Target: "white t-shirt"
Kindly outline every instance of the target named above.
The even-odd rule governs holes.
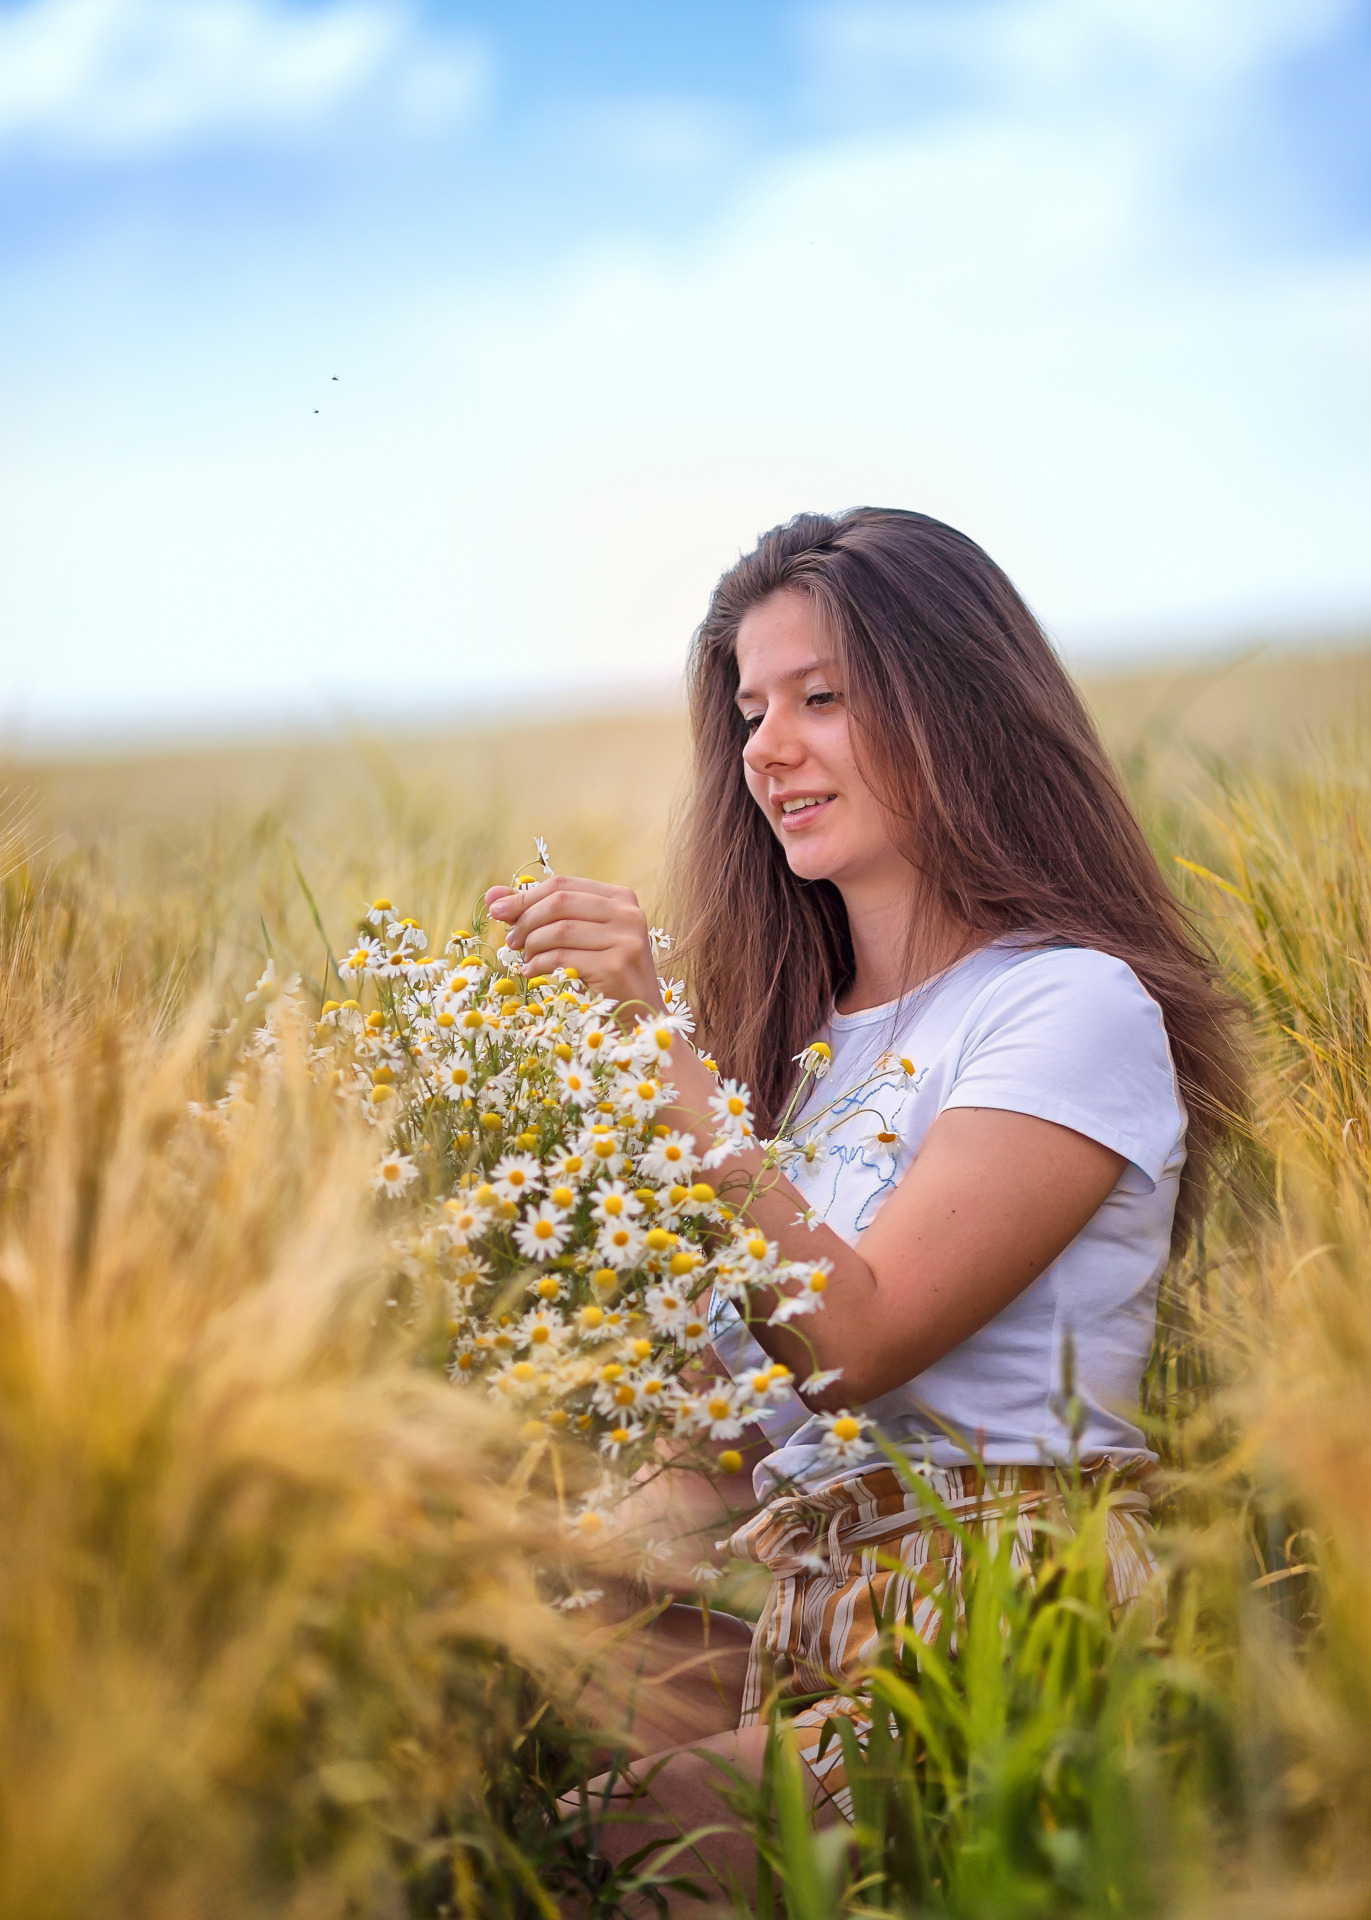
[[[833,1018],[825,1036],[833,1050],[832,1073],[813,1088],[794,1129],[797,1138],[820,1137],[828,1155],[789,1176],[824,1222],[855,1247],[913,1158],[931,1123],[948,1107],[984,1107],[1022,1113],[1067,1126],[1123,1155],[1128,1162],[1107,1201],[1053,1264],[990,1321],[920,1375],[865,1405],[882,1434],[917,1460],[943,1467],[978,1456],[989,1463],[1031,1464],[1107,1455],[1117,1461],[1152,1456],[1136,1422],[1139,1384],[1153,1338],[1158,1283],[1166,1266],[1187,1126],[1160,1009],[1126,963],[1086,948],[1035,949],[1009,938],[979,950],[899,1002]],[[815,1484],[840,1478],[819,1450],[822,1429],[795,1396],[762,1422],[777,1448],[756,1471],[757,1494],[764,1499],[781,1483]],[[711,1313],[716,1351],[736,1376],[765,1359],[731,1306],[717,1299]],[[896,1070],[873,1086],[865,1084],[887,1054]],[[1075,1438],[1066,1371],[1074,1351]],[[872,1142],[877,1130],[898,1136],[889,1149]],[[898,1055],[913,1060],[912,1079],[898,1066]]]

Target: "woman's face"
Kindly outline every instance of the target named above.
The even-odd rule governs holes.
[[[842,887],[884,880],[906,883],[911,869],[892,843],[888,816],[858,771],[838,671],[806,593],[780,590],[750,609],[740,623],[736,649],[739,672],[738,707],[749,729],[743,754],[748,788],[782,844],[791,870],[804,879],[827,879]]]

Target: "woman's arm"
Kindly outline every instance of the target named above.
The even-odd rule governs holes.
[[[1123,1156],[1071,1129],[1030,1116],[994,1109],[947,1110],[933,1123],[915,1159],[855,1249],[823,1225],[811,1231],[801,1219],[807,1203],[788,1179],[763,1169],[760,1148],[734,1155],[710,1176],[720,1190],[760,1177],[765,1187],[750,1204],[750,1216],[784,1253],[799,1260],[825,1259],[832,1269],[822,1309],[798,1323],[774,1327],[763,1324],[786,1290],[753,1295],[751,1330],[763,1348],[803,1380],[814,1370],[840,1370],[840,1379],[806,1399],[819,1410],[864,1403],[912,1379],[1000,1312],[1062,1253],[1108,1197],[1126,1164]],[[588,984],[620,1001],[655,1011],[662,1006],[644,918],[630,890],[560,876],[519,895],[495,888],[486,896],[493,915],[510,926],[510,940],[540,972],[573,965]],[[680,1103],[663,1120],[708,1145],[711,1130],[700,1125],[716,1083],[685,1043],[675,1049],[671,1074]]]

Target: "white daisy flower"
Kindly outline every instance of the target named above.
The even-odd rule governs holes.
[[[709,1439],[718,1440],[737,1437],[743,1430],[743,1422],[738,1413],[738,1395],[736,1389],[720,1381],[694,1402],[693,1425]]]
[[[634,1042],[640,1057],[658,1072],[663,1072],[672,1066],[672,1047],[682,1038],[679,1020],[666,1013],[655,1021],[641,1024],[635,1029]]]
[[[598,1060],[609,1057],[614,1047],[617,1036],[597,1019],[590,1022],[582,1032],[579,1043],[584,1064],[588,1067],[593,1066]]]
[[[380,897],[370,904],[365,911],[365,918],[371,924],[378,927],[384,924],[392,915],[394,910],[391,901],[385,897]]]
[[[644,1430],[638,1422],[615,1427],[601,1437],[600,1448],[611,1459],[617,1459],[622,1451],[642,1438]]]
[[[640,1158],[639,1165],[643,1173],[650,1179],[664,1183],[677,1183],[689,1185],[691,1177],[700,1165],[700,1158],[694,1148],[693,1137],[676,1132],[669,1132],[660,1138],[655,1138]]]
[[[618,1133],[611,1127],[598,1124],[579,1135],[575,1144],[576,1151],[584,1155],[588,1168],[601,1175],[615,1176],[623,1169],[625,1162]]]
[[[867,1417],[844,1411],[836,1414],[821,1416],[824,1429],[819,1445],[827,1460],[835,1464],[843,1465],[863,1458],[874,1450],[864,1434],[871,1424]]]
[[[779,1325],[817,1310],[823,1303],[822,1297],[826,1291],[831,1267],[829,1262],[823,1260],[808,1264],[793,1263],[784,1271],[783,1280],[788,1287],[799,1281],[796,1291],[787,1293],[769,1317],[768,1324]]]
[[[621,1270],[633,1266],[641,1259],[645,1246],[645,1236],[641,1229],[626,1219],[604,1224],[597,1235],[595,1245],[597,1254],[610,1266]]]
[[[731,1256],[742,1264],[751,1277],[758,1278],[771,1272],[777,1262],[779,1250],[775,1242],[770,1241],[759,1229],[752,1228],[738,1233],[732,1244]]]
[[[689,1352],[697,1351],[708,1345],[711,1337],[707,1318],[697,1312],[693,1311],[675,1333],[675,1338],[680,1347]]]
[[[675,1089],[665,1086],[653,1077],[639,1080],[631,1080],[616,1089],[616,1095],[634,1119],[640,1121],[652,1118],[659,1108],[675,1097]]]
[[[594,1219],[604,1225],[630,1221],[643,1212],[643,1202],[618,1179],[601,1182],[595,1187],[591,1212]]]
[[[441,1063],[434,1069],[434,1081],[445,1097],[451,1100],[459,1100],[469,1097],[474,1079],[472,1070],[465,1062],[454,1060]]]
[[[773,1144],[776,1149],[776,1164],[786,1174],[799,1167],[816,1171],[825,1164],[833,1150],[833,1143],[826,1133],[817,1133],[807,1140],[774,1140]]]
[[[443,1205],[444,1225],[453,1246],[464,1246],[468,1239],[481,1231],[485,1223],[483,1217],[466,1198],[459,1196],[448,1199]]]
[[[674,1335],[679,1334],[694,1316],[691,1302],[681,1290],[673,1285],[658,1284],[649,1288],[644,1298],[644,1305],[651,1326],[658,1332]]]
[[[748,1376],[743,1383],[755,1403],[762,1407],[784,1401],[793,1386],[794,1377],[790,1370],[782,1365],[778,1364],[763,1370],[759,1370]]]
[[[721,1129],[730,1133],[750,1129],[753,1121],[748,1090],[735,1080],[727,1079],[721,1082],[719,1088],[709,1099],[709,1111]]]
[[[569,1221],[550,1201],[544,1200],[518,1223],[514,1230],[514,1239],[521,1253],[530,1259],[545,1260],[558,1255],[565,1246],[571,1230]]]
[[[795,1063],[800,1065],[803,1074],[810,1075],[816,1081],[823,1078],[830,1072],[832,1063],[832,1049],[826,1042],[816,1040],[794,1057]]]
[[[695,1023],[685,998],[685,983],[680,980],[667,980],[659,977],[659,986],[666,1011],[678,1024],[683,1035],[694,1031]]]
[[[503,1156],[492,1170],[488,1180],[502,1200],[517,1201],[536,1192],[541,1183],[542,1170],[539,1162],[529,1154],[510,1153]]]
[[[570,1331],[560,1316],[553,1315],[546,1306],[540,1306],[524,1314],[517,1325],[523,1342],[536,1350],[540,1359],[547,1359],[570,1338]]]
[[[620,1362],[611,1362],[599,1369],[599,1382],[592,1397],[592,1406],[604,1416],[628,1419],[630,1409],[638,1405],[642,1395],[638,1384]]]
[[[585,1106],[597,1099],[597,1090],[590,1071],[578,1061],[567,1062],[558,1061],[556,1065],[556,1079],[562,1098],[566,1103],[578,1106]]]
[[[262,973],[254,987],[245,997],[245,1004],[250,1004],[264,998],[270,999],[278,995],[293,996],[300,985],[300,976],[297,972],[281,982],[277,980],[275,960],[270,956]]]
[[[868,1114],[864,1126],[858,1136],[858,1142],[863,1153],[884,1169],[893,1165],[902,1143],[901,1136],[897,1129],[898,1116],[889,1119],[876,1113],[874,1117]]]
[[[383,1157],[374,1171],[371,1182],[373,1190],[395,1196],[404,1192],[418,1177],[418,1168],[410,1156],[396,1153]]]
[[[378,941],[371,936],[361,934],[340,964],[339,971],[354,981],[359,980],[367,973],[378,969],[384,957],[384,950]]]
[[[571,1593],[552,1603],[554,1610],[565,1612],[572,1612],[595,1605],[605,1596],[602,1589],[582,1589]]]
[[[408,918],[391,923],[386,930],[388,938],[399,942],[401,946],[415,952],[422,952],[428,946],[428,936],[415,920]]]

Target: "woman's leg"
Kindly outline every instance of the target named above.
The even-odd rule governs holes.
[[[677,1890],[666,1894],[669,1913],[687,1920],[718,1910],[720,1903],[740,1895],[744,1906],[756,1905],[757,1857],[748,1820],[728,1805],[725,1795],[737,1781],[753,1787],[760,1783],[769,1727],[756,1723],[639,1760],[623,1775],[603,1775],[588,1784],[584,1796],[568,1795],[560,1804],[565,1819],[579,1819],[588,1850],[617,1866],[646,1849],[651,1849],[633,1871],[669,1878],[682,1876],[698,1884],[703,1900]],[[806,1765],[801,1771],[812,1818],[820,1828],[837,1824],[840,1817]],[[646,1897],[640,1904],[644,1916],[654,1910]]]
[[[616,1753],[626,1750],[634,1758],[694,1743],[738,1727],[752,1634],[751,1626],[733,1616],[672,1603],[648,1625],[607,1643],[579,1704],[591,1722],[605,1734],[598,1765],[610,1766]]]

